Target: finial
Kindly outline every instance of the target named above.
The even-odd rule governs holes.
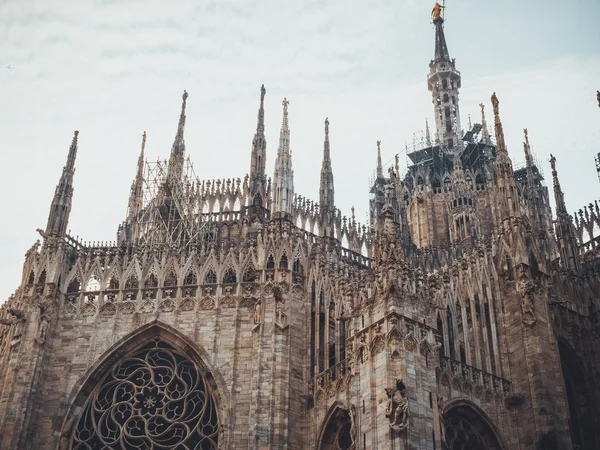
[[[144,149],[146,141],[146,131],[144,131],[142,137],[143,137],[142,144],[142,150]]]
[[[329,135],[329,122],[328,118],[326,118],[324,124],[325,122],[325,135],[327,139]]]
[[[430,131],[428,123],[428,119],[426,117],[426,141],[429,146],[431,144],[431,140]]]
[[[598,105],[600,108],[600,91],[597,91],[597,95]]]
[[[287,114],[288,112],[288,108],[289,102],[285,96],[282,102],[282,103],[284,110],[283,109],[284,114]]]
[[[528,133],[528,129],[526,128],[523,129],[524,134],[525,142],[528,147],[529,147]]]
[[[187,99],[189,95],[185,89],[184,92],[182,96],[183,101],[186,102]]]
[[[431,14],[432,20],[434,23],[439,20],[444,20],[441,16],[442,10],[446,8],[445,7],[436,2],[432,10]]]
[[[261,106],[264,102],[264,98],[266,93],[266,88],[265,90],[264,84],[262,84],[261,89]]]

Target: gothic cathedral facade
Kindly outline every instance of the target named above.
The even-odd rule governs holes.
[[[435,114],[435,131],[427,130],[422,147],[409,151],[411,165],[402,177],[397,163],[383,171],[379,142],[376,172],[370,194],[370,222],[364,226],[335,207],[328,119],[325,128],[319,201],[295,195],[287,99],[283,100],[283,118],[273,178],[267,177],[264,102],[266,90],[262,87],[249,173],[244,179],[199,181],[185,154],[185,111],[188,94],[184,93],[178,128],[168,161],[144,162],[145,133],[125,219],[119,227],[116,242],[84,242],[67,232],[79,138],[75,132],[42,236],[26,254],[19,288],[0,308],[0,449],[223,449],[354,450],[433,449],[593,449],[600,443],[600,322],[600,239],[593,232],[600,224],[598,203],[572,217],[567,212],[553,156],[551,162],[556,213],[553,219],[547,188],[532,156],[526,129],[524,139],[525,168],[514,169],[506,148],[497,95],[492,96],[493,132],[488,129],[482,104],[480,123],[461,128],[459,101],[461,75],[449,55],[442,16],[434,8],[435,52],[427,79]]]

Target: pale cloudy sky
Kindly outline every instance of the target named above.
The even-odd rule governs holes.
[[[75,128],[81,132],[70,227],[73,232],[89,240],[113,240],[126,211],[127,199],[144,129],[148,132],[147,158],[167,158],[175,134],[183,89],[188,91],[186,147],[200,178],[242,177],[247,174],[261,83],[266,85],[267,171],[273,170],[281,118],[281,99],[288,97],[296,192],[317,200],[325,116],[330,119],[332,156],[337,205],[349,215],[352,204],[363,222],[368,208],[368,180],[375,165],[376,141],[381,139],[384,162],[393,159],[434,114],[425,80],[434,45],[434,31],[429,19],[433,0],[319,0],[296,2],[268,0],[171,1],[145,0],[0,0],[0,178],[4,195],[0,226],[0,302],[19,285],[24,253],[38,237],[34,229],[45,227],[48,210]],[[600,150],[600,114],[595,93],[600,87],[600,2],[593,0],[506,0],[500,1],[448,0],[445,29],[450,52],[462,74],[461,109],[462,123],[479,121],[479,102],[486,103],[491,124],[490,94],[497,91],[509,150],[515,164],[523,161],[522,128],[528,127],[533,148],[549,180],[548,154],[554,153],[570,211],[598,198],[599,186],[592,155]]]

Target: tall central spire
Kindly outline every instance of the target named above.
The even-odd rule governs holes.
[[[282,102],[283,108],[283,116],[278,149],[275,165],[274,178],[274,191],[273,212],[291,214],[294,191],[293,180],[292,157],[290,147],[290,134],[288,116],[288,109],[289,101],[285,97]]]
[[[186,101],[188,97],[188,93],[184,90],[182,97],[182,103],[180,116],[175,139],[173,144],[169,161],[169,174],[175,179],[180,179],[183,169],[183,165],[185,153],[185,149],[184,132],[186,116],[185,113],[186,105]]]
[[[260,105],[258,111],[257,128],[252,142],[251,165],[249,178],[250,184],[250,192],[253,205],[258,206],[262,205],[266,195],[266,178],[265,174],[266,160],[266,145],[264,115],[264,101],[266,90],[263,83],[261,87]]]
[[[435,46],[434,59],[430,61],[430,71],[428,77],[428,89],[432,94],[437,134],[436,139],[436,144],[446,147],[450,152],[462,151],[462,133],[459,110],[459,90],[461,86],[461,73],[456,69],[454,59],[450,59],[449,53],[444,33],[444,20],[441,15],[443,7],[437,2],[432,11],[432,18],[435,29]]]

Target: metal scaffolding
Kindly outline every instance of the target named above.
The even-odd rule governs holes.
[[[217,239],[217,227],[211,215],[203,211],[203,197],[200,190],[201,183],[194,171],[191,161],[188,157],[182,164],[181,170],[174,170],[174,161],[158,160],[154,162],[146,162],[144,169],[144,183],[142,208],[135,222],[133,239],[136,244],[145,245],[170,245],[177,248],[194,248],[201,253],[207,252]]]

